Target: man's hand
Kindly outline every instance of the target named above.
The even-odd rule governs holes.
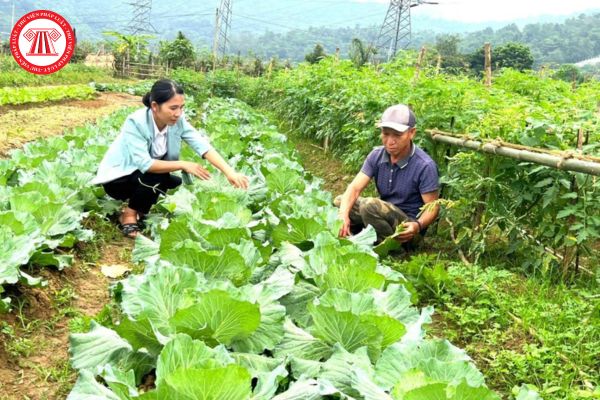
[[[339,232],[339,237],[346,237],[350,235],[350,218],[346,216],[347,217],[340,216],[340,218],[343,222],[343,224]]]
[[[227,176],[227,178],[231,185],[237,188],[240,188],[245,190],[248,189],[249,183],[248,179],[245,175],[235,172],[234,172]]]
[[[395,239],[401,243],[410,242],[420,231],[420,227],[418,223],[414,221],[409,221],[402,223],[403,228],[404,228],[402,232]]]
[[[199,178],[203,180],[208,180],[211,176],[209,171],[197,163],[186,161],[181,162],[183,163],[182,170]]]

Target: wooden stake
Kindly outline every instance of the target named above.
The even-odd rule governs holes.
[[[413,82],[414,84],[419,79],[420,71],[421,66],[425,57],[427,51],[425,46],[423,46],[419,54],[416,65],[415,70],[415,74]]]
[[[485,43],[485,84],[488,88],[492,86],[492,77],[491,56],[491,47],[490,43]]]
[[[274,59],[271,59],[271,61],[269,63],[267,71],[267,79],[270,79],[273,67]]]
[[[578,152],[582,152],[582,149],[584,141],[584,132],[583,128],[580,128],[578,132],[578,136],[577,147]]]

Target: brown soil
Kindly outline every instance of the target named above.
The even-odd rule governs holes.
[[[316,146],[311,141],[294,138],[296,149],[301,156],[303,167],[310,173],[324,180],[323,188],[331,193],[335,196],[342,194],[357,172],[350,173],[340,160]]]
[[[60,134],[66,129],[82,125],[93,121],[102,116],[107,115],[125,106],[141,106],[140,97],[122,93],[101,93],[96,99],[88,100],[73,100],[31,105],[11,106],[3,106],[0,110],[0,156],[6,156],[9,149],[21,146],[26,142],[49,136]]]

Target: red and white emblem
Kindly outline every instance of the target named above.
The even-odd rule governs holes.
[[[75,48],[75,38],[71,25],[60,15],[50,10],[38,10],[29,13],[20,18],[12,30],[10,40],[11,53],[19,65],[31,73],[40,74],[50,74],[56,72],[65,66],[70,60]]]

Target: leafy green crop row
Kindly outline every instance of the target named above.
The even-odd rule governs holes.
[[[68,399],[84,399],[91,395],[104,399],[317,399],[326,398],[384,400],[433,399],[500,399],[484,385],[484,378],[463,351],[442,340],[424,340],[423,324],[429,323],[433,308],[418,310],[412,306],[403,275],[380,264],[371,246],[376,237],[372,228],[349,240],[337,238],[339,223],[330,193],[323,192],[318,181],[306,176],[284,136],[248,107],[235,101],[214,100],[209,102],[203,121],[216,147],[240,170],[252,178],[248,192],[230,187],[218,173],[209,181],[196,181],[171,193],[159,203],[149,221],[150,237],[138,236],[133,258],[146,264],[145,273],[128,277],[115,286],[113,295],[118,306],[117,313],[91,325],[90,332],[71,335],[72,364],[81,374]],[[540,399],[536,394],[523,387],[518,399]],[[138,387],[149,374],[155,383],[145,392]]]
[[[87,85],[64,85],[62,86],[24,87],[15,87],[17,88],[8,87],[0,88],[0,105],[17,105],[29,103],[34,103],[52,101],[57,101],[67,99],[92,99],[95,93],[95,89]]]
[[[39,75],[33,74],[25,70],[18,65],[12,56],[6,56],[0,55],[0,87],[34,86],[38,86],[65,84],[86,84],[93,81],[111,82],[113,81],[117,82],[118,80],[112,77],[112,71],[78,64],[70,63],[58,72],[48,75]]]
[[[326,59],[315,65],[300,65],[297,69],[278,72],[273,78],[243,79],[236,95],[253,104],[262,106],[277,115],[278,119],[306,137],[319,141],[328,138],[331,150],[357,171],[365,157],[380,140],[375,124],[385,107],[401,102],[411,104],[417,115],[417,140],[437,161],[443,181],[442,197],[457,201],[448,215],[454,226],[455,241],[473,261],[483,257],[502,257],[510,264],[527,271],[552,271],[572,265],[575,252],[594,261],[593,245],[600,237],[600,217],[596,211],[600,208],[600,183],[591,177],[554,170],[499,157],[461,150],[428,141],[424,130],[436,128],[485,140],[500,140],[517,144],[563,150],[576,148],[578,130],[582,129],[588,139],[583,152],[594,155],[600,154],[599,120],[596,116],[600,83],[587,83],[575,89],[567,83],[527,73],[504,70],[496,73],[493,88],[486,88],[481,82],[465,77],[437,74],[433,71],[422,71],[420,80],[414,81],[415,69],[404,60],[382,65],[379,70],[369,67],[357,69],[348,62]],[[557,249],[554,254],[546,251],[546,247]]]
[[[126,110],[96,124],[76,129],[62,137],[54,137],[30,143],[12,152],[10,159],[0,160],[0,294],[4,292],[3,285],[15,284],[19,281],[30,285],[43,285],[44,281],[32,277],[22,269],[25,265],[52,266],[61,269],[71,264],[72,255],[59,254],[58,249],[73,247],[77,241],[92,240],[93,232],[83,228],[81,223],[87,212],[98,212],[102,215],[114,211],[116,204],[105,199],[102,190],[88,185],[105,150],[105,145],[126,116]],[[2,298],[0,302],[0,312],[5,311],[10,307],[10,298]]]

